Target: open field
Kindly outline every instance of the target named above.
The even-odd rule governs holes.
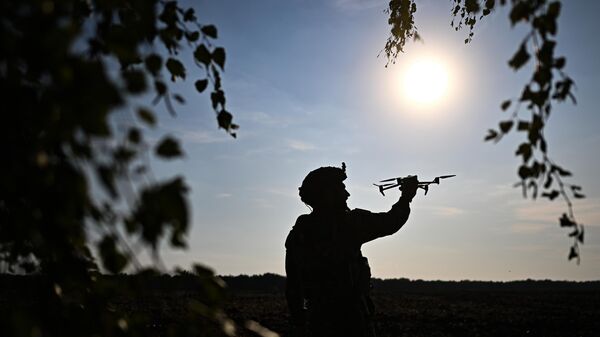
[[[479,291],[452,291],[454,292],[396,293],[376,292],[373,297],[376,307],[375,319],[378,337],[422,336],[426,337],[441,336],[574,336],[600,336],[600,291],[567,292]],[[237,320],[248,319],[259,321],[265,326],[284,335],[287,330],[287,318],[284,296],[269,294],[238,294],[229,301],[227,309],[231,316]]]
[[[375,323],[379,337],[503,336],[600,337],[600,282],[579,283],[542,281],[525,281],[508,283],[492,282],[444,282],[438,281],[374,280],[373,298],[376,308]],[[239,326],[238,335],[242,337],[257,336],[243,327],[248,320],[256,321],[283,336],[289,336],[287,307],[283,293],[284,277],[270,275],[255,277],[223,277],[229,286],[225,302],[225,311]],[[148,318],[149,324],[144,332],[144,336],[166,336],[170,326],[179,325],[191,301],[202,299],[201,294],[174,277],[168,276],[152,281],[143,297],[120,297],[110,301],[112,310],[123,312],[125,316],[135,314]],[[38,302],[30,289],[36,282],[23,283],[5,282],[0,290],[0,319],[6,319],[16,309],[23,311],[35,310]]]

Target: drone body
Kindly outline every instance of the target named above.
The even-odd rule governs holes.
[[[409,176],[405,177],[399,177],[386,179],[379,182],[383,184],[373,184],[378,187],[381,194],[385,196],[384,191],[390,189],[398,187],[399,188],[409,179],[413,179],[417,176]],[[430,184],[439,184],[440,179],[444,179],[449,178],[456,176],[457,175],[444,175],[436,177],[431,181],[418,182],[418,188],[422,188],[425,192],[425,196],[427,194]]]

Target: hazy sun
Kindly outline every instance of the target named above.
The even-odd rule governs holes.
[[[443,97],[447,90],[448,84],[448,73],[442,63],[434,59],[420,59],[408,66],[404,74],[404,92],[407,98],[419,104],[428,105],[438,102]]]

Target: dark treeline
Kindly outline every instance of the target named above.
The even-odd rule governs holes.
[[[570,281],[540,280],[534,280],[530,279],[515,281],[473,281],[469,280],[457,281],[423,280],[411,280],[406,278],[394,279],[386,279],[372,278],[373,290],[383,292],[399,292],[406,291],[410,292],[451,291],[600,291],[600,281],[584,281],[580,282]],[[285,277],[275,274],[269,274],[257,275],[221,276],[231,290],[235,291],[274,292],[283,292],[285,288]]]
[[[454,291],[600,291],[600,281],[584,281],[580,282],[572,281],[536,280],[531,279],[514,281],[478,281],[464,280],[460,281],[420,280],[410,280],[405,278],[395,279],[380,279],[374,278],[372,281],[374,291],[388,292],[407,291],[407,292]]]
[[[372,278],[373,291],[380,292],[425,292],[480,291],[600,291],[600,281],[583,281],[579,282],[569,281],[539,280],[503,281],[446,281],[410,280],[406,278],[394,279],[384,279]],[[138,275],[134,276],[125,274],[115,275],[99,275],[99,281],[120,284],[134,285],[142,283],[145,289],[163,292],[176,291],[197,291],[202,289],[196,276],[190,273],[185,273],[174,275]],[[230,291],[235,292],[283,293],[285,288],[285,277],[277,274],[268,273],[259,275],[220,276]],[[43,276],[29,275],[12,275],[2,274],[0,278],[0,288],[2,292],[34,289],[45,281]]]

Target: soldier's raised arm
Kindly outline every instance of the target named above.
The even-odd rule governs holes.
[[[360,209],[355,209],[350,212],[351,223],[355,226],[356,236],[359,245],[373,240],[377,238],[390,235],[396,233],[408,220],[410,213],[410,203],[416,194],[418,183],[416,175],[401,186],[402,194],[399,199],[388,212],[374,213]]]

